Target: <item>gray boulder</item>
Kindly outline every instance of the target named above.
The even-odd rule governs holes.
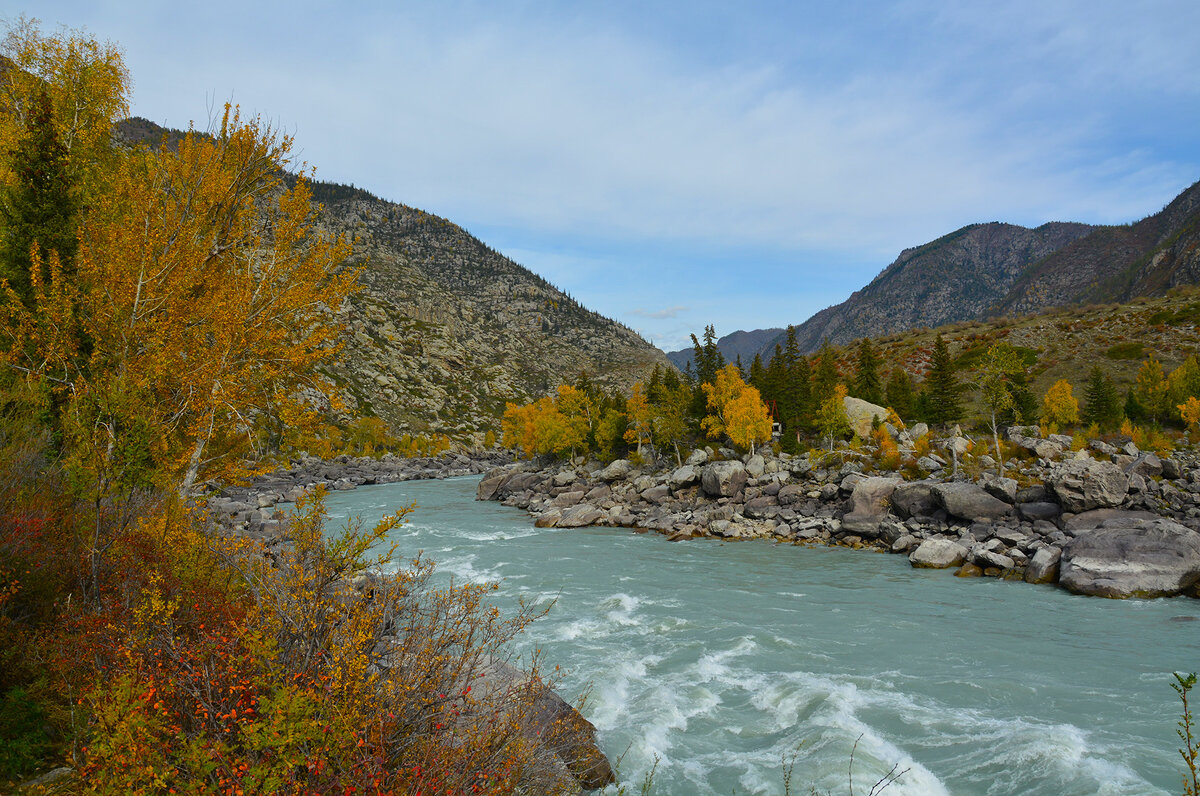
[[[1061,550],[1053,546],[1046,546],[1035,551],[1025,570],[1024,580],[1029,583],[1051,583],[1058,579]]]
[[[608,517],[607,512],[602,511],[589,504],[580,504],[563,510],[561,516],[558,520],[556,526],[562,528],[574,528],[594,525]]]
[[[704,466],[701,477],[701,487],[706,494],[712,497],[730,497],[736,494],[745,486],[748,477],[744,466],[740,461],[731,460],[712,463]]]
[[[942,507],[951,515],[974,521],[982,521],[991,520],[1008,515],[1012,510],[1012,506],[994,497],[979,485],[968,483],[942,483],[933,487],[932,493]]]
[[[908,556],[913,567],[924,568],[944,568],[957,567],[965,561],[968,552],[967,548],[953,541],[942,539],[926,539]]]
[[[1130,464],[1124,468],[1126,474],[1131,476],[1135,474],[1148,478],[1160,476],[1163,472],[1163,464],[1159,457],[1153,453],[1142,453]]]
[[[1010,504],[1015,503],[1018,489],[1018,484],[1016,480],[1008,477],[999,477],[993,476],[985,479],[981,482],[981,486],[991,495],[996,498]]]
[[[853,432],[863,439],[868,439],[873,429],[873,424],[876,418],[882,423],[886,421],[889,414],[888,409],[861,399],[847,396],[843,400],[843,407],[851,428]]]
[[[1086,458],[1073,458],[1055,466],[1046,482],[1065,510],[1077,513],[1093,509],[1119,506],[1129,491],[1129,479],[1115,464]]]
[[[700,473],[697,467],[693,465],[685,465],[673,471],[668,477],[668,485],[674,490],[676,490],[690,486],[696,483],[699,479]]]
[[[911,517],[930,516],[938,509],[938,504],[932,493],[935,482],[927,481],[906,482],[897,486],[891,496],[891,505],[898,515],[906,519]]]
[[[619,459],[614,461],[598,473],[597,476],[600,480],[607,482],[612,482],[623,478],[633,471],[634,466],[630,461],[623,459]]]
[[[1151,520],[1158,519],[1159,515],[1143,510],[1128,510],[1109,508],[1101,508],[1080,513],[1064,521],[1064,528],[1069,531],[1074,531],[1088,530],[1100,527],[1110,522],[1125,524],[1141,520]]]
[[[849,509],[842,519],[842,530],[871,538],[878,536],[880,523],[888,513],[889,500],[898,485],[903,481],[899,478],[867,477],[858,481],[854,486],[849,502]]]
[[[692,452],[685,461],[685,465],[703,465],[708,461],[709,455],[707,451],[703,449],[698,449],[692,451]]]
[[[477,488],[477,500],[491,500],[497,498],[505,482],[509,480],[511,474],[508,470],[501,468],[489,472],[480,482]]]
[[[764,474],[766,467],[765,461],[761,455],[755,454],[748,457],[745,465],[746,471],[749,477],[754,478],[758,478]]]
[[[1076,593],[1117,598],[1170,596],[1182,593],[1200,581],[1200,534],[1170,520],[1158,519],[1152,521],[1136,520],[1123,527],[1102,527],[1077,536],[1064,547],[1060,567],[1059,584]]]

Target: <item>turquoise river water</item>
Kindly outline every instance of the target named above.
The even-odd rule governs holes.
[[[439,564],[440,577],[503,582],[497,599],[502,608],[519,597],[558,603],[524,634],[521,650],[541,649],[545,661],[567,670],[559,691],[570,700],[591,687],[585,714],[598,727],[599,741],[633,791],[658,757],[655,794],[783,793],[782,758],[796,754],[791,793],[848,793],[847,770],[854,743],[854,792],[861,794],[895,763],[908,772],[886,794],[1035,794],[1039,796],[1175,794],[1182,792],[1172,671],[1197,671],[1200,661],[1200,599],[1113,601],[1072,596],[1058,589],[911,569],[905,557],[842,549],[701,540],[670,543],[662,536],[609,528],[537,529],[523,511],[473,500],[478,477],[366,487],[329,496],[330,517],[372,519],[414,501],[419,505],[408,524],[394,533],[404,556],[422,550]]]

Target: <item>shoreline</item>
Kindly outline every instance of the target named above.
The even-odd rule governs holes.
[[[1044,439],[1028,426],[1009,429],[1007,439],[1031,454],[1029,461],[1009,461],[1005,472],[1021,479],[999,476],[990,455],[970,456],[968,439],[955,435],[940,441],[939,451],[960,462],[956,470],[935,453],[921,459],[932,470],[915,479],[897,471],[870,471],[870,457],[848,449],[812,456],[765,453],[738,457],[732,450],[695,449],[681,467],[671,461],[636,465],[627,459],[604,465],[594,460],[554,463],[517,462],[490,470],[479,483],[477,500],[495,500],[527,511],[539,527],[609,526],[659,532],[675,542],[699,537],[732,540],[765,539],[780,543],[832,545],[906,555],[914,567],[954,569],[958,577],[985,576],[1059,586],[1077,594],[1119,598],[1187,595],[1200,598],[1200,458],[1191,450],[1162,458],[1124,441],[1119,447],[1097,439],[1080,451],[1070,451],[1071,438],[1057,435]]]

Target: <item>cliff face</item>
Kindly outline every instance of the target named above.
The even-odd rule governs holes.
[[[353,253],[347,265],[362,265],[362,292],[344,309],[347,325],[345,345],[331,372],[359,411],[374,412],[399,429],[432,430],[457,435],[497,426],[506,401],[527,402],[586,371],[595,383],[627,388],[656,364],[668,365],[665,355],[630,329],[589,310],[541,278],[492,249],[447,220],[343,186],[315,184],[313,197],[324,205],[320,222],[327,231],[353,236]]]
[[[1049,223],[1034,229],[1000,223],[970,225],[924,245],[903,251],[898,258],[872,281],[841,304],[822,310],[796,328],[801,351],[815,351],[827,336],[833,344],[844,344],[865,336],[875,337],[921,326],[936,326],[946,323],[983,317],[987,309],[1006,296],[1023,272],[1035,262],[1088,234],[1094,228],[1081,223]],[[763,349],[764,356],[770,354],[781,337],[775,337]]]
[[[1088,302],[1126,301],[1137,296],[1160,295],[1175,285],[1200,283],[1200,185],[1199,181],[1179,195],[1160,212],[1135,223],[1124,226],[1100,227],[1032,265],[1013,286],[1008,295],[995,306],[1001,314],[1022,314],[1048,308]]]

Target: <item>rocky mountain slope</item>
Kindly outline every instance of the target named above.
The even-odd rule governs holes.
[[[1004,298],[1028,266],[1093,231],[1090,225],[1071,223],[1049,223],[1033,229],[1000,223],[970,225],[924,245],[903,251],[898,258],[872,281],[841,304],[822,310],[796,328],[801,351],[815,351],[827,336],[833,344],[844,344],[864,336],[875,337],[921,326],[932,326],[982,317],[987,309]],[[778,338],[769,341],[763,351],[764,357],[772,353]]]
[[[766,344],[781,335],[785,330],[777,328],[748,331],[737,331],[719,338],[716,342],[719,350],[728,362],[735,362],[740,355],[744,365],[748,367],[753,358]],[[693,360],[693,349],[688,347],[677,351],[667,352],[667,358],[682,372]]]
[[[1034,264],[1016,281],[1009,294],[993,308],[993,313],[1008,315],[1033,312],[1046,308],[1089,302],[1126,301],[1136,296],[1161,295],[1173,286],[1200,283],[1200,182],[1196,182],[1159,212],[1130,225],[1099,227]]]
[[[547,392],[563,381],[573,381],[585,370],[597,384],[627,387],[657,364],[668,365],[665,355],[630,329],[589,310],[545,280],[491,248],[451,221],[402,204],[383,200],[355,187],[318,182],[311,184],[314,200],[323,206],[318,226],[326,233],[347,235],[354,245],[347,267],[362,266],[362,291],[341,309],[348,323],[343,348],[329,372],[341,389],[349,411],[382,417],[398,433],[440,432],[461,440],[481,436],[486,429],[497,430],[506,401],[526,402]],[[158,144],[166,130],[141,118],[122,123],[126,140]]]

